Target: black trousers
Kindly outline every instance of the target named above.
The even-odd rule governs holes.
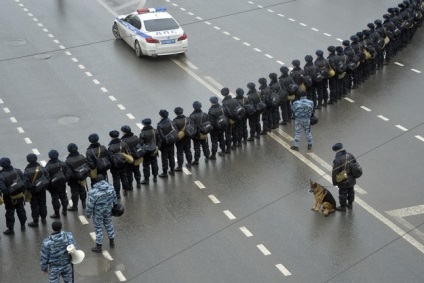
[[[11,199],[9,195],[4,195],[4,201],[6,213],[5,212],[6,221],[6,225],[8,229],[13,230],[14,228],[15,218],[14,214],[16,210],[16,212],[21,225],[22,226],[26,225],[25,224],[27,219],[26,212],[24,207],[25,203],[23,197],[19,199],[16,200],[16,204],[13,204]]]
[[[186,137],[183,138],[183,139],[176,142],[175,147],[176,145],[177,155],[177,162],[179,167],[182,167],[184,162],[184,154],[189,165],[190,164],[191,164],[193,156],[192,157],[191,146],[191,139]]]
[[[273,125],[272,124],[272,109],[267,107],[267,109],[262,113],[263,131],[271,131]]]
[[[228,151],[229,150],[230,150],[232,144],[234,144],[235,145],[237,133],[236,132],[236,123],[231,124],[230,122],[225,131],[225,143]]]
[[[336,74],[335,76],[334,76],[330,78],[329,79],[330,98],[330,101],[334,102],[337,101],[337,100],[339,96],[338,83],[338,78]]]
[[[50,191],[51,196],[52,200],[52,205],[54,210],[56,214],[58,214],[61,206],[62,206],[62,211],[67,211],[67,207],[69,203],[67,196],[66,189],[66,185],[65,187],[61,189],[57,189],[51,188]]]
[[[145,156],[144,155],[142,166],[143,164],[143,171],[144,179],[147,180],[149,179],[150,175],[150,169],[151,167],[153,177],[157,177],[159,169],[158,164],[158,155],[153,156],[149,155]]]
[[[256,113],[255,114],[251,116],[248,118],[250,131],[250,136],[259,135],[261,131],[260,118],[260,114]]]
[[[197,138],[194,138],[193,140],[194,152],[194,160],[197,161],[200,159],[201,154],[201,150],[203,150],[203,154],[207,159],[210,155],[210,151],[209,147],[208,138],[201,140]]]
[[[34,222],[39,222],[39,218],[44,219],[47,217],[46,195],[46,190],[44,189],[40,192],[36,193],[32,192],[32,197],[30,203],[31,211],[31,215],[33,219]]]
[[[247,118],[242,118],[241,120],[236,123],[236,142],[240,143],[243,140],[247,141],[246,140],[248,136],[247,123]]]
[[[127,167],[127,172],[128,184],[131,189],[134,178],[135,179],[137,184],[140,183],[141,175],[140,168],[139,164],[138,166],[132,164],[128,164]]]
[[[164,173],[167,173],[168,169],[169,167],[171,171],[173,171],[175,166],[175,153],[174,144],[169,144],[171,145],[165,144],[167,145],[162,145],[160,149],[161,153],[162,169]]]
[[[328,82],[327,80],[323,80],[323,81],[316,84],[317,96],[318,97],[317,100],[318,105],[327,104],[328,96],[327,86]]]
[[[113,168],[110,170],[111,172],[112,177],[113,181],[113,185],[115,189],[116,194],[119,195],[121,190],[121,182],[122,184],[122,188],[123,190],[127,190],[131,187],[130,186],[128,182],[127,170],[126,166],[128,165],[126,165],[122,168]]]
[[[71,206],[76,207],[78,206],[78,202],[80,199],[83,206],[84,207],[85,207],[87,195],[86,188],[80,184],[77,180],[73,179],[72,179],[68,181],[68,184],[71,189],[71,198],[73,205]]]
[[[348,203],[350,206],[354,201],[355,196],[354,187],[350,187],[348,188],[339,188],[339,201],[341,206],[346,206],[348,201]]]
[[[218,149],[218,145],[221,150],[221,151],[225,151],[225,146],[224,131],[222,130],[212,130],[211,134],[210,132],[212,146],[211,148],[211,152],[212,156],[215,156]]]

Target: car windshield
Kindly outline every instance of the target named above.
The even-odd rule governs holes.
[[[180,28],[176,21],[172,18],[166,18],[164,19],[160,19],[148,20],[144,21],[146,31],[152,32],[155,31],[171,30]]]

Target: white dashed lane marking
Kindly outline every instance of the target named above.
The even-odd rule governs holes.
[[[117,271],[115,271],[115,275],[116,275],[119,281],[122,281],[120,282],[126,281],[126,279],[122,272],[119,270]]]
[[[331,34],[326,33],[322,33],[325,35],[329,37],[331,37]]]
[[[11,122],[13,123],[17,123],[17,119],[14,117],[10,117]]]
[[[372,110],[364,106],[361,106],[359,107],[366,111],[370,112]]]
[[[0,104],[4,104],[4,102],[1,98],[0,100]]]
[[[205,189],[206,187],[200,182],[202,181],[196,181],[194,182],[198,187],[200,189]]]
[[[244,233],[246,237],[252,237],[253,235],[247,228],[243,226],[243,227],[238,228]]]
[[[32,144],[32,140],[31,142],[30,138],[27,137],[25,138],[24,139],[27,144]]]
[[[303,23],[299,23],[299,25],[306,27],[307,25]]]
[[[346,97],[344,99],[351,103],[352,103],[356,102],[350,98]]]
[[[81,64],[77,66],[79,67],[79,68],[83,70],[84,68],[85,70],[85,66]]]
[[[310,28],[315,31],[319,31],[319,30],[315,28]]]
[[[389,121],[390,120],[386,117],[382,115],[378,115],[377,117],[385,121]]]
[[[107,93],[108,91],[105,87],[101,87],[102,92]]]
[[[91,77],[93,75],[89,72],[85,72],[85,74],[89,77]]]
[[[110,261],[113,261],[113,259],[109,252],[107,250],[103,250],[102,253],[105,258]]]
[[[424,142],[424,137],[420,136],[421,135],[417,135],[414,137]]]
[[[258,245],[257,244],[257,248],[266,256],[271,254],[271,252],[262,244]]]
[[[192,173],[185,167],[182,168],[182,169],[185,174],[188,175],[192,175]]]
[[[17,127],[18,132],[20,133],[24,133],[24,131],[22,127]]]
[[[109,96],[109,99],[112,101],[116,101],[116,98],[113,96]]]
[[[125,110],[126,108],[121,104],[119,104],[117,105],[120,110]]]
[[[405,66],[404,65],[398,62],[394,62],[394,64],[401,66]]]
[[[73,63],[74,62],[78,62],[78,59],[76,58],[72,58]]]
[[[38,149],[32,149],[32,152],[37,155],[40,155],[40,151],[39,153]]]
[[[400,125],[397,125],[395,126],[403,131],[408,131],[408,129]]]
[[[91,80],[93,81],[93,83],[97,85],[101,83],[96,79]]]
[[[233,220],[237,218],[228,210],[226,210],[222,212],[230,219],[231,220]]]
[[[9,108],[5,107],[7,108],[3,108],[4,112],[6,113],[10,113],[10,112]]]
[[[215,204],[219,204],[220,202],[214,195],[210,195],[207,197],[209,197],[211,201]]]
[[[129,119],[134,120],[135,118],[131,113],[127,113],[129,114],[126,114]]]
[[[80,221],[83,225],[85,225],[89,224],[89,223],[85,216],[83,215],[79,215],[78,217]]]
[[[293,275],[286,269],[288,268],[285,268],[282,264],[278,264],[276,265],[277,269],[278,269],[284,274],[282,275],[288,276]]]
[[[95,242],[96,236],[95,232],[91,232],[89,233],[91,238],[92,238],[93,242],[94,240]]]
[[[421,71],[414,69],[409,69],[412,71],[417,73],[421,73]]]

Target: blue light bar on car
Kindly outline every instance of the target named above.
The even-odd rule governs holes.
[[[138,9],[136,10],[138,14],[148,13],[165,12],[166,10],[166,8],[160,7],[156,8],[146,8]]]

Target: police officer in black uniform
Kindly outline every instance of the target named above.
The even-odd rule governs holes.
[[[266,110],[262,113],[262,116],[263,128],[260,134],[262,135],[266,135],[267,133],[271,131],[273,124],[272,126],[273,121],[272,116],[271,93],[271,90],[267,84],[267,82],[266,78],[260,78],[258,79],[259,87],[259,92],[262,99],[265,103],[267,106]]]
[[[328,103],[330,105],[336,102],[337,102],[339,95],[340,97],[339,91],[338,76],[337,74],[332,77],[329,78],[330,99]],[[328,55],[327,59],[329,64],[333,70],[336,70],[336,67],[338,63],[343,59],[336,55],[336,50],[335,46],[328,46],[327,50],[329,54]]]
[[[175,154],[174,143],[168,143],[165,138],[167,134],[171,132],[175,127],[172,121],[168,118],[169,114],[167,110],[160,110],[159,114],[161,119],[157,126],[157,129],[159,133],[160,137],[162,141],[161,147],[159,149],[161,153],[162,168],[163,172],[158,177],[164,178],[168,178],[168,168],[170,169],[169,174],[171,175],[175,175],[174,169],[175,167]]]
[[[111,140],[108,146],[108,151],[111,161],[111,169],[110,169],[117,198],[120,199],[121,184],[122,182],[123,196],[127,196],[127,191],[131,189],[128,179],[127,173],[128,169],[127,170],[128,163],[120,164],[115,164],[113,155],[121,153],[129,153],[129,149],[126,143],[119,139],[119,133],[116,129],[109,132]]]
[[[205,157],[205,162],[207,162],[210,155],[210,150],[208,140],[208,135],[199,133],[199,127],[205,122],[210,120],[207,113],[202,112],[201,107],[202,109],[202,104],[198,101],[194,101],[192,106],[193,106],[194,111],[190,114],[190,118],[193,122],[197,131],[195,136],[193,137],[194,155],[194,160],[192,163],[193,167],[199,165],[199,161],[201,153],[201,148]]]
[[[68,208],[68,211],[78,211],[78,202],[80,198],[82,204],[82,208],[85,209],[86,207],[86,202],[87,194],[85,186],[85,180],[79,180],[75,177],[74,170],[87,163],[87,159],[83,155],[79,153],[77,145],[74,143],[70,143],[67,147],[69,154],[66,158],[66,163],[69,167],[71,172],[70,176],[68,180],[68,184],[71,189],[71,193],[72,207]]]
[[[281,115],[282,121],[278,124],[283,125],[287,125],[287,122],[290,122],[292,117],[291,102],[287,99],[282,99],[280,102]],[[281,74],[279,78],[278,78],[280,85],[281,88],[288,92],[291,84],[294,84],[293,79],[289,74],[289,68],[285,66],[281,66],[280,69]]]
[[[306,55],[304,59],[306,63],[305,64],[303,70],[305,75],[308,76],[312,77],[315,71],[315,67],[313,63],[313,57],[310,55]],[[307,87],[306,90],[307,95],[307,99],[313,101],[314,105],[314,111],[317,106],[316,84],[316,83],[313,80],[311,86]]]
[[[261,113],[257,112],[256,112],[248,117],[250,133],[250,137],[246,139],[248,140],[246,141],[253,141],[255,137],[256,138],[259,139],[260,137],[261,128],[260,121],[260,117]],[[258,103],[262,101],[261,97],[256,89],[255,83],[251,82],[250,81],[247,85],[248,90],[247,94],[247,98],[248,100],[254,107],[256,110]]]
[[[28,223],[28,226],[33,227],[38,227],[40,217],[42,223],[45,224],[47,215],[46,194],[46,189],[49,183],[46,183],[44,187],[40,188],[37,192],[34,190],[36,182],[44,176],[46,180],[50,180],[49,174],[46,169],[37,162],[37,156],[32,153],[28,154],[26,158],[29,163],[25,168],[24,173],[30,182],[30,185],[28,189],[31,193],[31,199],[30,203],[31,209],[31,214],[33,221]]]
[[[99,170],[98,166],[97,165],[97,160],[102,158],[106,158],[109,159],[109,153],[106,147],[98,142],[99,138],[98,134],[94,133],[89,135],[88,139],[90,143],[89,147],[87,148],[86,155],[87,161],[89,166],[91,170],[97,170],[97,175],[101,175],[105,177],[107,180],[107,174],[108,170]],[[91,178],[91,185],[92,187],[95,183],[95,176],[94,176],[92,177]]]
[[[339,95],[338,99],[340,99],[345,96],[347,95],[348,90],[346,86],[347,85],[346,81],[348,78],[348,74],[347,76],[346,71],[339,73],[338,78],[338,83]],[[340,57],[343,62],[344,66],[345,66],[348,61],[348,57],[344,54],[344,51],[342,46],[337,46],[336,49],[336,55]]]
[[[217,123],[219,117],[223,115],[228,117],[226,111],[218,102],[218,97],[213,96],[209,99],[212,104],[208,112],[208,117],[213,129],[210,134],[212,147],[211,148],[211,154],[209,158],[211,160],[216,160],[216,154],[218,150],[218,145],[221,150],[218,154],[222,157],[225,153],[225,141],[224,136],[225,128],[220,128]]]
[[[121,127],[121,131],[123,134],[121,138],[121,141],[125,142],[127,144],[129,151],[130,154],[135,146],[136,147],[139,143],[139,139],[131,130],[130,126],[126,125],[125,125]],[[132,184],[134,179],[135,179],[137,188],[141,188],[140,181],[141,181],[141,177],[140,166],[138,165],[131,164],[127,164],[127,176],[128,180],[129,190],[132,190]]]
[[[241,147],[242,143],[246,144],[248,136],[247,123],[247,116],[245,113],[241,119],[241,120],[236,123],[236,131],[237,133],[236,138],[237,136],[236,145],[237,147]],[[241,88],[237,88],[236,91],[236,96],[235,100],[239,102],[243,107],[250,102],[248,100],[244,95],[244,90]],[[277,112],[278,114],[278,110],[277,108]]]
[[[62,205],[62,215],[67,216],[67,208],[69,203],[66,190],[66,182],[68,181],[70,174],[70,170],[66,163],[58,159],[59,155],[57,150],[51,149],[48,154],[50,159],[47,163],[45,168],[49,174],[50,178],[49,193],[50,191],[52,201],[52,205],[54,210],[54,214],[50,215],[51,218],[60,218],[59,212]],[[62,171],[64,179],[56,182],[52,182],[56,175],[59,171]]]
[[[149,152],[143,156],[143,170],[144,180],[141,181],[141,184],[145,184],[145,185],[149,184],[150,172],[150,167],[153,178],[153,182],[156,183],[159,169],[158,164],[158,149],[161,147],[162,141],[158,131],[151,126],[151,122],[152,122],[150,118],[146,118],[142,120],[143,127],[139,136],[139,141],[142,146],[150,144],[152,142],[156,144],[156,150],[152,153]]]
[[[318,99],[318,106],[322,106],[326,107],[327,106],[328,96],[328,92],[327,88],[328,84],[328,78],[324,78],[321,82],[316,82],[316,86]],[[314,63],[315,66],[322,70],[327,70],[329,69],[329,65],[328,61],[324,58],[324,54],[322,50],[316,50],[315,54],[317,55],[316,59]]]
[[[17,215],[21,225],[21,231],[25,231],[25,223],[27,219],[25,210],[24,205],[24,190],[29,186],[29,182],[28,178],[24,175],[20,169],[16,169],[12,166],[9,158],[4,157],[0,159],[0,166],[2,169],[0,172],[0,191],[2,195],[3,195],[6,213],[5,215],[6,219],[6,225],[8,229],[3,232],[6,235],[14,235],[14,227],[15,219],[14,214],[16,209]],[[24,186],[22,190],[16,191],[14,195],[11,195],[11,186],[16,179],[22,180]]]
[[[280,114],[279,110],[280,102],[279,92],[281,87],[278,81],[278,77],[276,73],[270,73],[269,76],[270,81],[268,85],[271,90],[271,93],[273,93],[277,94],[278,100],[278,104],[276,105],[272,105],[275,103],[271,103],[271,129],[277,129],[279,124],[280,118]]]
[[[173,170],[180,173],[184,162],[184,155],[185,155],[187,162],[186,166],[190,169],[193,158],[191,150],[191,137],[185,136],[180,140],[178,140],[175,144],[177,151],[177,167]],[[176,107],[173,112],[177,115],[173,121],[178,131],[184,131],[186,126],[193,123],[190,118],[185,116],[183,113],[184,109],[180,107]]]
[[[236,147],[236,142],[238,139],[237,133],[236,129],[238,121],[232,116],[230,112],[235,109],[238,105],[240,105],[230,94],[229,88],[225,87],[221,89],[221,93],[224,97],[222,101],[222,105],[226,110],[227,108],[227,112],[230,122],[226,129],[225,134],[225,138],[226,148],[225,153],[229,154],[231,153],[231,149],[235,149]]]

